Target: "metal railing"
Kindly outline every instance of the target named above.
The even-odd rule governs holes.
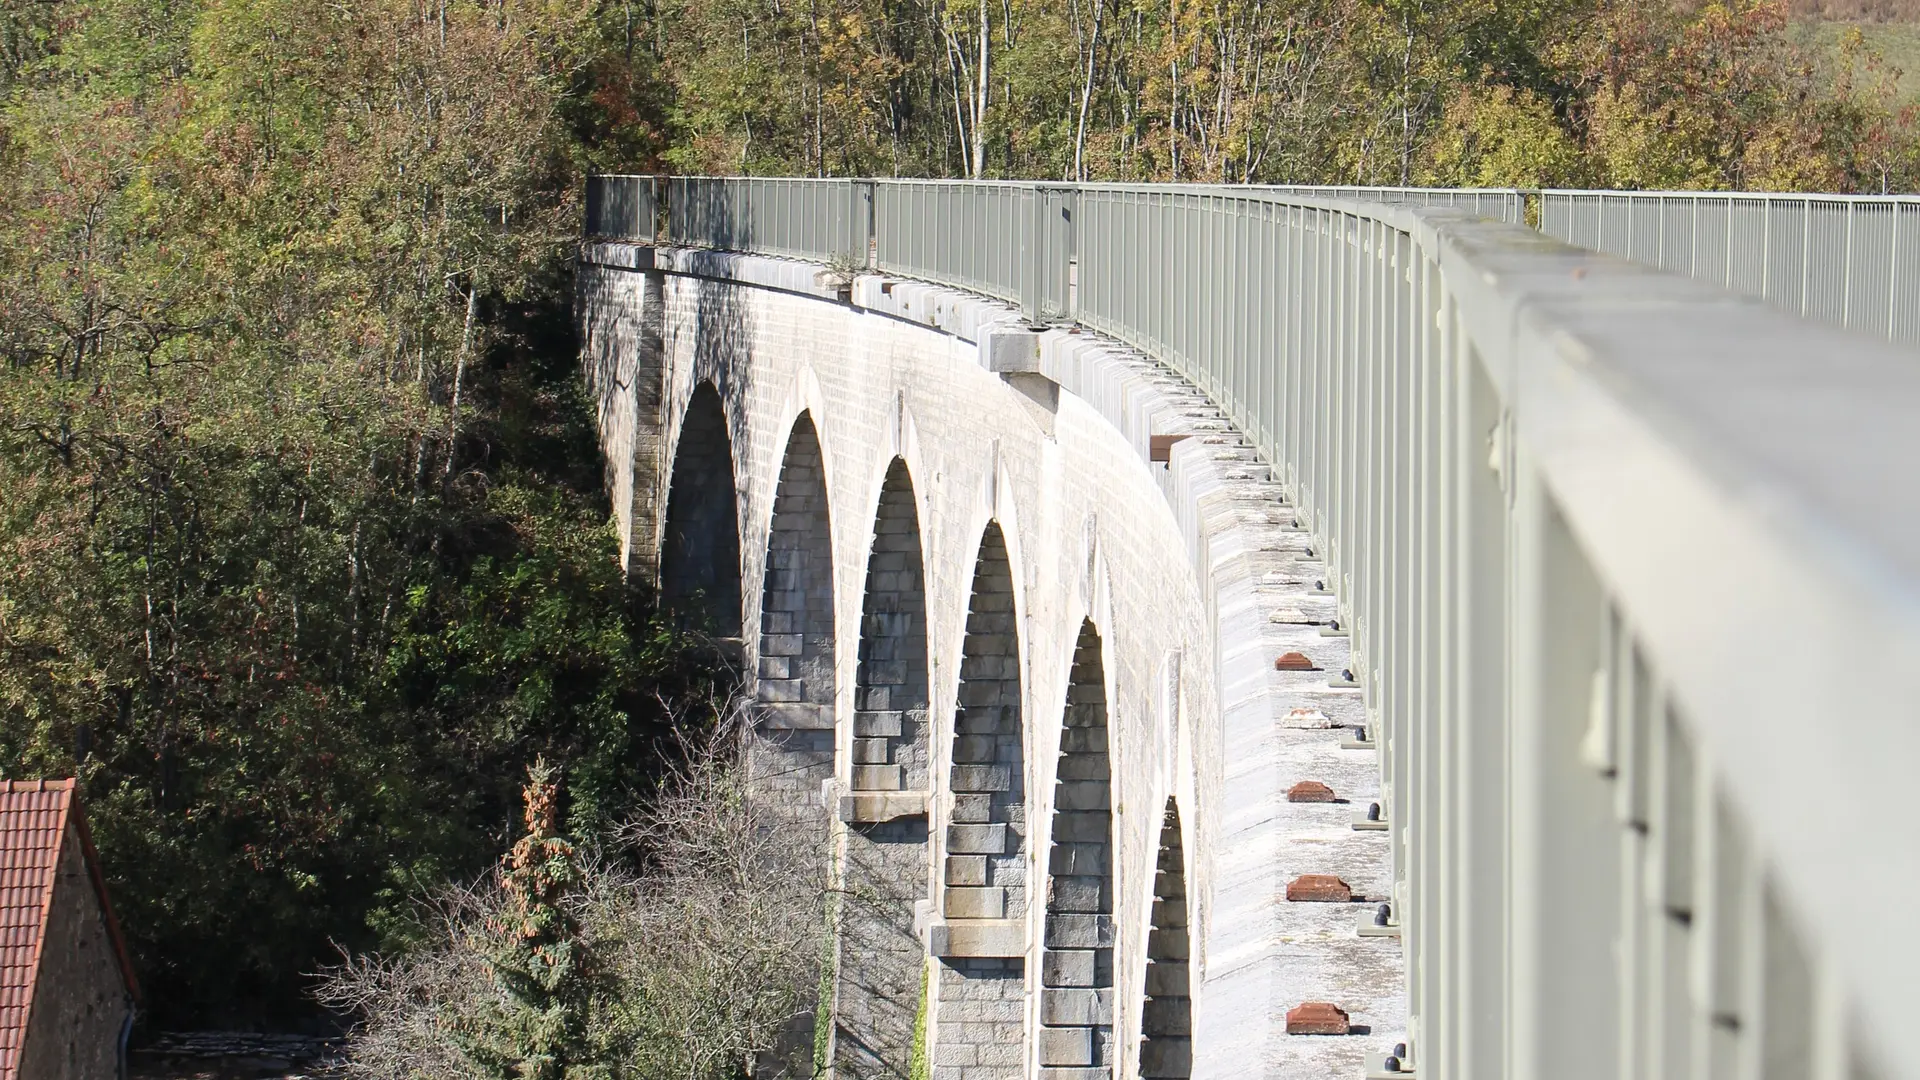
[[[658,235],[659,195],[662,178],[644,175],[592,176],[588,182],[585,195],[585,235],[651,241]]]
[[[1632,192],[1565,189],[1162,185],[1159,190],[1250,192],[1416,206],[1454,207],[1507,223],[1527,224],[1568,243],[1716,284],[1795,314],[1908,345],[1920,345],[1920,196],[1859,196],[1705,192]],[[867,181],[620,176],[589,179],[587,233],[620,238],[653,238],[662,186],[678,185],[687,206],[669,230],[673,242],[702,246],[739,247],[804,259],[849,259],[864,266],[863,239],[883,240],[891,247],[873,264],[1019,303],[1039,317],[1059,317],[1071,286],[1067,280],[1020,280],[1024,293],[1008,292],[1017,265],[1043,276],[1063,260],[1025,244],[1031,235],[1057,247],[1069,243],[1074,184],[891,181],[876,190]],[[899,227],[922,213],[944,214],[941,232],[974,237],[941,266],[921,238],[929,232]],[[775,213],[782,236],[763,235],[746,207],[766,208],[785,199],[789,204]],[[735,238],[716,227],[722,221],[751,235]],[[1028,221],[1037,213],[1051,222],[1044,230]]]
[[[1259,190],[1300,196],[1368,201],[1398,205],[1454,207],[1496,220],[1517,224],[1527,224],[1528,203],[1532,192],[1526,189],[1512,188],[1457,189],[1445,188],[1267,185],[1259,185]]]
[[[1270,460],[1330,564],[1378,741],[1409,985],[1413,1066],[1428,1080],[1696,1078],[1872,1080],[1920,1074],[1903,1038],[1920,1006],[1920,942],[1904,915],[1920,888],[1920,818],[1906,796],[1920,751],[1920,565],[1920,367],[1906,351],[1733,298],[1719,288],[1571,249],[1535,231],[1453,209],[1298,196],[1256,189],[874,182],[871,244],[878,270],[956,284],[1096,329],[1156,357],[1208,392]],[[831,209],[858,185],[826,180],[801,197],[777,188],[686,180],[672,197],[696,199],[702,218],[675,217],[676,239],[785,254],[841,241],[784,215]]]
[[[1764,300],[1787,311],[1907,344],[1920,344],[1920,197],[1544,190],[1538,192],[1540,229],[1558,239],[1713,283]]]

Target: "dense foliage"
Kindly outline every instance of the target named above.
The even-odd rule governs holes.
[[[728,727],[712,743],[696,744],[633,824],[615,840],[622,858],[597,857],[556,833],[554,789],[537,769],[527,789],[527,832],[490,879],[434,891],[425,940],[403,957],[356,957],[329,971],[320,991],[329,1004],[361,1018],[348,1045],[352,1075],[373,1080],[604,1080],[611,1077],[669,1077],[699,1080],[812,1075],[817,1048],[798,1036],[820,978],[827,933],[823,835],[786,826],[766,800],[750,800],[733,755],[739,729]]]
[[[618,568],[589,413],[573,366],[566,262],[586,148],[599,22],[569,5],[526,2],[424,6],[405,0],[317,6],[285,0],[107,0],[96,5],[34,2],[8,9],[9,96],[0,127],[0,773],[81,776],[115,894],[159,1023],[232,1023],[305,1009],[303,979],[332,949],[406,938],[413,894],[487,865],[511,838],[522,766],[539,752],[566,766],[572,820],[589,832],[628,817],[652,774],[666,698],[700,678]]]
[[[666,0],[653,6],[635,45],[667,87],[666,161],[681,171],[1304,183],[1569,185],[1872,191],[1909,190],[1916,180],[1915,125],[1890,68],[1854,33],[1829,50],[1790,30],[1784,0],[941,0],[813,0],[798,4]]]
[[[1810,51],[1772,0],[793,0],[0,0],[0,775],[80,774],[126,925],[162,1023],[264,1019],[301,1008],[302,980],[331,950],[418,940],[407,898],[480,872],[511,839],[521,770],[540,753],[562,766],[571,828],[594,837],[644,804],[671,700],[704,678],[617,567],[588,409],[573,368],[567,257],[587,169],[1342,182],[1907,189],[1916,181],[1915,125],[1888,68],[1854,37],[1836,53]]]

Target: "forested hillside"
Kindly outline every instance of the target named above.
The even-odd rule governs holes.
[[[1785,4],[1755,0],[1700,4],[1667,0],[1299,0],[1282,3],[1174,0],[844,0],[803,4],[660,4],[636,40],[669,94],[666,162],[679,171],[849,173],[1154,181],[1417,184],[1537,184],[1877,191],[1907,188],[1915,170],[1913,117],[1902,112],[1892,71],[1854,35],[1819,43],[1792,32]]]
[[[656,774],[669,701],[708,691],[698,648],[654,621],[648,596],[621,578],[569,324],[570,253],[582,176],[592,169],[1161,180],[1725,187],[1870,191],[1911,189],[1920,155],[1890,67],[1850,36],[1833,62],[1774,5],[1601,0],[415,0],[0,0],[0,764],[5,777],[78,774],[153,1010],[166,1025],[270,1021],[309,1009],[305,976],[345,947],[406,946],[412,896],[481,873],[512,839],[524,766],[540,754],[561,766],[569,832],[590,840],[636,811]]]

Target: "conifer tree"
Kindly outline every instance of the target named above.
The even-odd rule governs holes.
[[[601,1004],[594,956],[568,903],[584,882],[576,848],[558,830],[556,770],[541,757],[528,768],[528,782],[523,790],[525,834],[502,859],[498,879],[508,902],[501,914],[486,924],[494,939],[486,955],[501,993],[498,1009],[466,1021],[470,1029],[456,1035],[473,1062],[498,1080],[604,1080],[613,1074],[597,1057],[591,1036],[593,1012]]]

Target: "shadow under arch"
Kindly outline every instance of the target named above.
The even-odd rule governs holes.
[[[946,927],[935,975],[934,1043],[930,1057],[935,1073],[955,1068],[970,1077],[1013,1080],[1024,1075],[1027,1053],[1025,1014],[1026,977],[1024,929],[1028,905],[1025,857],[1027,828],[1023,769],[1020,655],[1011,566],[1001,524],[989,522],[978,548],[963,646],[950,775],[951,809],[947,825],[942,904]]]
[[[1145,973],[1139,1075],[1145,1080],[1187,1080],[1192,1071],[1189,942],[1182,828],[1177,802],[1170,796],[1167,800],[1160,838]]]
[[[833,1051],[835,1075],[860,1080],[907,1080],[911,1074],[914,1036],[924,986],[925,952],[915,928],[915,904],[926,898],[930,877],[927,805],[929,782],[929,679],[922,539],[912,478],[904,461],[896,456],[887,472],[876,512],[865,580],[853,722],[851,793],[842,803],[840,816],[847,824]]]
[[[742,597],[739,523],[733,449],[726,414],[719,393],[711,382],[702,382],[694,391],[684,417],[672,467],[660,562],[660,591],[662,607],[677,627],[704,631],[722,639],[739,639],[742,626]]]
[[[774,499],[761,592],[761,618],[754,689],[753,726],[745,741],[749,798],[764,800],[796,835],[818,840],[820,881],[831,874],[828,812],[823,803],[823,786],[834,774],[835,745],[834,584],[829,507],[820,442],[811,414],[803,412],[790,429]],[[797,1013],[770,1058],[762,1061],[754,1075],[807,1075],[815,1052],[816,1008]]]
[[[1041,970],[1041,1077],[1085,1077],[1092,1071],[1112,1077],[1115,1058],[1112,1027],[1113,941],[1109,931],[1112,908],[1111,845],[1111,779],[1108,714],[1102,641],[1092,620],[1083,620],[1076,644],[1067,692],[1056,777],[1052,837],[1048,861],[1044,946]]]
[[[775,496],[761,592],[761,619],[755,688],[756,760],[752,775],[758,792],[779,792],[784,803],[796,807],[818,807],[822,781],[833,775],[836,682],[834,620],[834,582],[829,507],[820,445],[811,414],[802,412],[790,430]]]

